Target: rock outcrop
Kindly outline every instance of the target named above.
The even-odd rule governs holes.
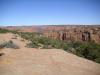
[[[44,28],[44,33],[43,31],[44,36],[48,37],[49,38],[56,39],[64,41],[93,41],[99,43],[100,43],[100,26],[48,26]]]

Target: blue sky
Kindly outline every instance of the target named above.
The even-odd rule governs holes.
[[[0,26],[3,25],[44,25],[49,24],[47,25],[56,24],[100,24],[100,0],[0,0]]]

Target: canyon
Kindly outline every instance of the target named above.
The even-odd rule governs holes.
[[[100,25],[44,25],[40,26],[13,26],[1,27],[3,28],[11,30],[17,30],[21,32],[36,32],[40,33],[44,36],[48,38],[55,39],[63,41],[83,41],[81,42],[86,41],[93,41],[97,43],[100,43]]]

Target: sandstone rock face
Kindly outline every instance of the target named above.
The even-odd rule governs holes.
[[[44,28],[44,33],[43,31],[44,36],[48,37],[49,38],[56,39],[64,41],[93,41],[99,43],[100,43],[100,26],[48,26]]]

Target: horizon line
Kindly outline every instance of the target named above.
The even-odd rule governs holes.
[[[63,25],[61,26],[66,25],[66,26],[69,25],[78,25],[76,26],[81,25],[100,25],[100,24],[36,24],[32,25],[31,23],[31,25],[25,24],[27,25],[24,24],[22,25],[0,25],[0,27],[3,26],[46,26],[50,25],[48,26],[59,25]]]

